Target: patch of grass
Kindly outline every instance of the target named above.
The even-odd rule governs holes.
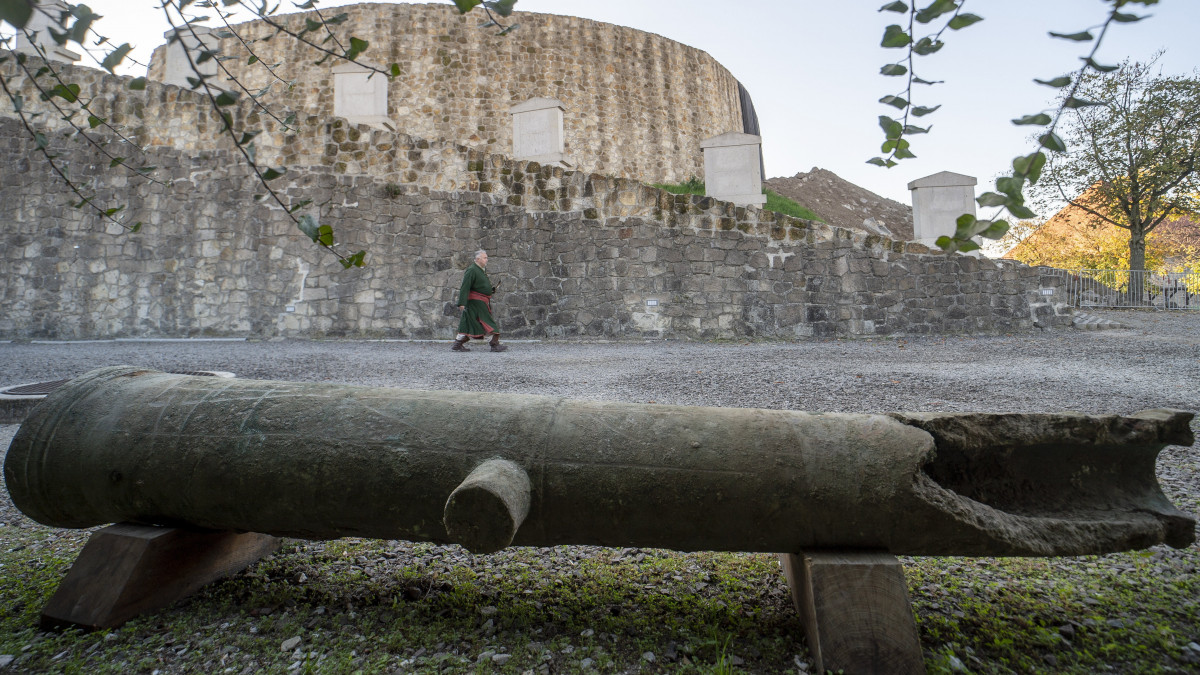
[[[767,196],[767,200],[762,209],[771,211],[802,219],[823,222],[821,217],[806,207],[765,187],[762,192]],[[674,194],[690,194],[703,196],[705,192],[705,183],[694,176],[682,183],[674,184],[666,184],[654,183],[652,186]]]
[[[458,547],[347,538],[329,542],[286,541],[280,552],[166,610],[136,619],[116,631],[43,633],[36,628],[38,615],[82,545],[81,533],[32,526],[0,528],[0,654],[16,656],[12,672],[103,673],[436,673],[765,673],[796,672],[796,660],[809,661],[800,626],[775,555],[572,547],[512,548],[490,556],[472,556]],[[1186,645],[1200,638],[1200,547],[1178,551],[1161,546],[1143,552],[1070,558],[907,558],[903,561],[929,672],[1187,672],[1198,667]],[[298,636],[301,642],[285,652],[281,645]]]
[[[763,208],[767,210],[802,219],[823,222],[821,217],[806,207],[769,189],[764,188],[764,193],[767,197],[767,201]]]

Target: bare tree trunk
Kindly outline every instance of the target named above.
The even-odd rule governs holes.
[[[1136,227],[1130,229],[1129,250],[1130,254],[1129,261],[1130,276],[1129,287],[1129,293],[1130,303],[1135,306],[1141,305],[1145,300],[1145,288],[1143,272],[1145,268],[1145,232]]]

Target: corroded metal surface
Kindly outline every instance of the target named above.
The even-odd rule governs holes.
[[[6,483],[18,508],[47,526],[84,527],[119,521],[197,526],[317,539],[353,536],[449,543],[447,499],[484,462],[503,458],[528,475],[529,502],[523,519],[519,493],[497,491],[510,514],[486,522],[515,523],[514,545],[586,544],[700,550],[791,552],[815,548],[866,548],[913,555],[1077,555],[1141,548],[1164,542],[1180,548],[1195,540],[1195,520],[1175,509],[1160,491],[1154,472],[1156,454],[1167,444],[1191,444],[1190,413],[1155,409],[1130,416],[960,414],[835,414],[594,402],[537,396],[397,390],[340,385],[185,377],[129,367],[96,369],[55,392],[33,412],[12,442],[5,465]]]

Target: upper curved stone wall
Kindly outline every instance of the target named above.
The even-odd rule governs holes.
[[[333,30],[344,40],[351,35],[370,41],[371,47],[360,59],[385,67],[397,62],[402,73],[388,83],[388,116],[397,131],[424,138],[449,140],[490,153],[512,155],[511,106],[535,97],[557,98],[564,103],[565,155],[581,170],[651,182],[676,182],[703,175],[703,155],[698,143],[707,137],[743,129],[736,79],[707,53],[651,33],[580,18],[520,12],[513,15],[520,29],[499,37],[494,29],[479,29],[480,13],[459,15],[451,3],[419,5],[370,3],[336,8],[349,19]],[[275,30],[259,20],[234,26],[240,37],[252,43],[260,63],[248,66],[244,57],[223,62],[251,92],[266,86],[274,79],[261,63],[271,64],[278,77],[297,84],[286,91],[276,83],[276,102],[321,117],[334,116],[333,61],[316,64],[322,54],[285,35],[263,42]],[[151,63],[149,78],[161,80],[165,71],[164,47],[158,48]],[[277,18],[291,28],[302,28],[305,13]],[[234,38],[225,39],[221,50],[227,54],[245,54]]]

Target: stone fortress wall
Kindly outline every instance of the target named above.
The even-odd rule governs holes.
[[[314,199],[313,213],[334,226],[345,251],[368,250],[367,268],[347,270],[301,235],[279,207],[252,199],[260,189],[198,93],[151,81],[143,92],[128,90],[128,80],[88,68],[63,66],[63,77],[95,95],[92,108],[149,151],[143,163],[159,167],[155,184],[108,167],[108,160],[86,145],[64,139],[65,126],[11,60],[0,66],[50,140],[52,150],[76,179],[95,188],[103,205],[127,204],[128,222],[146,222],[136,235],[102,223],[57,181],[5,101],[0,102],[0,161],[10,168],[0,178],[0,338],[94,338],[131,336],[450,337],[457,325],[456,290],[472,251],[482,246],[493,254],[489,271],[506,282],[496,308],[501,327],[511,337],[631,337],[716,338],[1000,332],[1071,323],[1054,290],[1059,278],[1040,269],[930,251],[924,247],[694,196],[675,196],[631,180],[521,162],[456,143],[348,124],[336,118],[305,114],[287,131],[243,102],[230,110],[237,123],[264,132],[256,140],[260,162],[289,168],[273,185],[292,200]],[[96,130],[117,155],[137,156],[132,150]]]
[[[425,139],[448,139],[488,154],[512,155],[511,107],[534,97],[556,98],[564,103],[565,153],[578,170],[651,182],[679,182],[703,174],[700,140],[727,132],[743,130],[737,80],[707,53],[651,33],[580,18],[521,12],[512,15],[519,29],[500,37],[495,29],[480,29],[480,11],[460,15],[450,2],[431,4],[361,4],[326,10],[325,16],[346,12],[349,20],[332,29],[346,45],[350,35],[369,40],[370,48],[359,59],[382,68],[398,63],[401,74],[387,82],[387,117],[393,129]],[[292,38],[284,36],[251,44],[260,62],[249,66],[245,57],[222,62],[252,92],[276,82],[268,99],[326,120],[334,116],[334,59],[317,66],[322,54]],[[260,20],[233,26],[240,38],[250,41],[272,35],[275,30]],[[150,80],[164,81],[166,47],[160,47],[151,62]],[[305,13],[280,16],[279,21],[296,30],[303,27]],[[235,37],[221,42],[225,53],[243,53]],[[292,88],[282,86],[262,64],[267,63],[281,80],[296,83]]]

